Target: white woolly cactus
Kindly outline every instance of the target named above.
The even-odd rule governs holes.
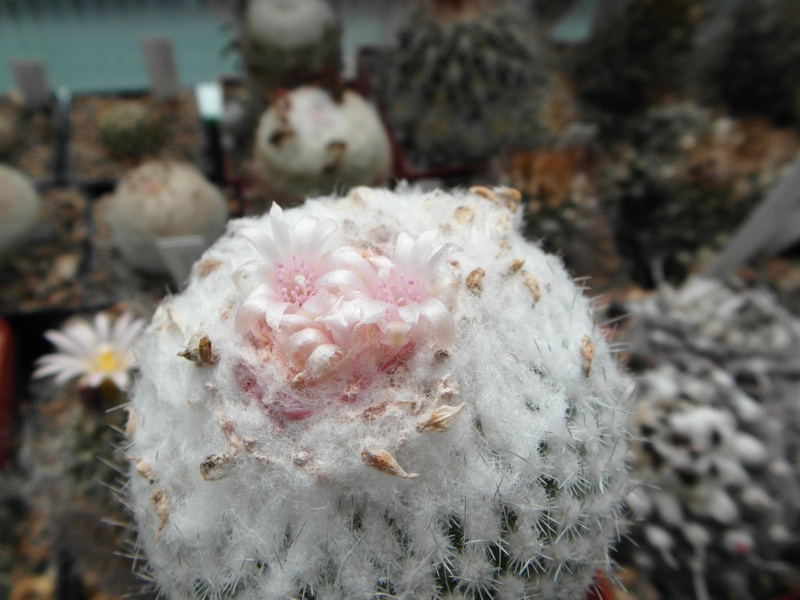
[[[244,5],[240,19],[240,32],[237,44],[243,55],[246,68],[255,80],[264,84],[267,88],[292,86],[307,82],[328,71],[330,75],[339,71],[341,28],[334,12],[324,0],[243,0]]]
[[[293,202],[310,195],[329,194],[334,191],[361,185],[382,185],[389,175],[391,152],[388,136],[374,107],[354,91],[345,91],[338,99],[325,90],[313,87],[302,87],[279,99],[261,118],[256,136],[256,159],[262,175],[271,189],[286,201]]]
[[[157,585],[171,598],[235,596],[239,598],[581,598],[597,567],[606,564],[608,542],[616,533],[618,505],[626,486],[622,401],[624,382],[588,303],[556,257],[548,256],[520,236],[519,194],[509,189],[446,193],[357,188],[344,198],[309,200],[303,207],[230,223],[228,234],[204,254],[186,291],[165,301],[137,348],[142,374],[133,391],[129,491],[141,543]]]
[[[26,175],[14,168],[0,164],[0,263],[6,259],[25,242],[34,226],[38,223],[41,208],[41,200],[32,183]]]
[[[126,260],[137,269],[147,273],[167,274],[168,270],[158,249],[157,241],[162,238],[195,235],[202,235],[209,246],[224,231],[227,218],[227,209],[223,195],[190,164],[154,161],[145,163],[127,174],[119,183],[109,206],[109,223],[115,243]]]
[[[786,591],[787,582],[800,580],[800,569],[791,565],[800,545],[795,532],[800,522],[800,472],[795,465],[800,445],[800,408],[797,404],[797,358],[800,354],[800,324],[764,293],[735,291],[715,281],[695,278],[683,288],[651,299],[633,308],[640,320],[632,338],[632,353],[656,367],[644,372],[636,404],[633,452],[633,477],[645,483],[628,495],[628,506],[643,525],[629,533],[636,546],[626,548],[645,580],[652,583],[668,597],[772,597]]]

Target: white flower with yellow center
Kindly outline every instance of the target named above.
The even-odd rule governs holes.
[[[37,367],[33,375],[36,378],[54,376],[55,384],[62,384],[77,378],[81,387],[98,388],[104,381],[110,381],[121,390],[125,390],[130,382],[130,372],[136,363],[131,348],[145,324],[144,319],[134,319],[132,314],[125,312],[112,324],[108,313],[98,313],[95,317],[93,326],[85,320],[79,319],[70,322],[61,330],[49,330],[44,335],[57,348],[58,352],[40,357],[37,361]]]

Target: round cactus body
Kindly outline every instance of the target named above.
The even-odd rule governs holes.
[[[339,100],[323,89],[312,87],[303,87],[278,100],[261,118],[256,136],[256,159],[262,175],[271,189],[285,200],[290,202],[311,195],[327,194],[359,185],[381,185],[388,177],[391,161],[391,149],[388,137],[375,108],[357,93],[346,90]]]
[[[800,450],[800,408],[797,404],[796,359],[800,352],[800,322],[778,306],[773,298],[764,292],[736,290],[713,280],[692,278],[680,290],[670,290],[632,307],[639,320],[629,336],[630,350],[640,363],[653,366],[644,372],[634,410],[634,441],[631,445],[633,477],[643,484],[628,496],[628,504],[639,525],[627,533],[630,540],[622,549],[623,562],[635,564],[643,585],[649,582],[669,597],[777,597],[789,591],[790,582],[800,577],[795,558],[800,547],[795,533],[800,522],[800,474],[796,459]]]
[[[134,425],[127,454],[134,460],[128,484],[142,547],[159,588],[171,598],[210,598],[235,592],[238,598],[478,598],[581,598],[597,566],[606,563],[608,541],[616,534],[617,503],[626,490],[622,405],[624,381],[593,318],[591,307],[559,262],[522,238],[518,194],[504,189],[452,193],[356,188],[345,198],[309,200],[303,207],[232,222],[226,235],[204,254],[187,289],[161,306],[138,348],[142,373],[133,393]]]
[[[376,67],[376,78],[380,79],[389,118],[412,159],[428,164],[484,161],[516,142],[531,142],[538,133],[538,114],[543,104],[547,81],[542,57],[531,42],[532,24],[504,3],[495,4],[478,2],[440,2],[437,10],[419,10],[400,33],[397,46],[387,57],[388,64]]]
[[[144,105],[136,103],[124,103],[116,106],[104,114],[100,119],[98,125],[98,136],[103,145],[115,156],[136,158],[157,153],[166,141],[166,131],[164,123]]]
[[[9,257],[19,246],[23,244],[38,221],[41,208],[41,200],[29,178],[21,172],[8,166],[0,164],[0,261]]]
[[[202,235],[209,246],[224,231],[227,218],[226,203],[220,192],[193,167],[187,164],[163,162],[148,162],[128,173],[119,183],[109,206],[109,222],[114,242],[126,260],[136,268],[147,273],[164,274],[168,272],[159,252],[156,242],[162,238],[195,235]]]
[[[271,87],[291,87],[307,82],[326,71],[337,72],[340,60],[340,47],[341,29],[335,14],[328,4],[322,0],[249,0],[243,14],[238,45],[242,53],[247,70],[255,80]]]

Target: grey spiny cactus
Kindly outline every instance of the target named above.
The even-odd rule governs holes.
[[[632,353],[640,364],[652,365],[642,373],[641,390],[635,405],[634,441],[632,448],[633,476],[643,483],[627,499],[635,518],[644,520],[629,534],[634,543],[623,548],[623,561],[634,564],[641,575],[639,585],[651,584],[666,597],[728,598],[776,596],[800,585],[800,573],[793,558],[800,547],[796,531],[800,521],[800,470],[797,466],[800,453],[800,407],[797,403],[800,345],[800,323],[777,305],[767,293],[732,289],[712,280],[692,279],[679,291],[667,291],[633,308],[638,321],[630,337]]]
[[[380,88],[391,124],[398,130],[404,145],[415,160],[428,164],[483,161],[503,150],[511,144],[535,135],[548,81],[543,56],[533,42],[533,27],[524,14],[519,14],[505,3],[494,4],[477,0],[462,2],[436,0],[426,9],[420,8],[399,35],[397,47],[389,53]]]

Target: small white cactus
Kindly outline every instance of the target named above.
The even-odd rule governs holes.
[[[340,98],[335,98],[327,91],[313,87],[302,87],[279,99],[261,118],[256,136],[256,158],[260,171],[270,188],[284,199],[291,202],[311,195],[322,195],[360,185],[382,185],[389,175],[391,152],[388,136],[374,107],[354,91],[344,91]]]
[[[241,15],[238,45],[243,55],[245,65],[253,79],[269,88],[290,86],[306,83],[328,70],[332,75],[339,70],[341,28],[334,11],[324,0],[245,0],[245,5]]]
[[[32,183],[28,177],[20,171],[9,166],[0,164],[0,263],[9,258],[26,240],[39,219],[41,208],[41,200]]]
[[[136,518],[141,548],[150,560],[150,574],[169,598],[211,598],[235,593],[238,598],[521,598],[579,598],[586,592],[596,568],[607,563],[608,542],[617,534],[617,508],[626,488],[623,402],[625,383],[594,319],[591,306],[557,259],[521,238],[517,191],[481,188],[455,193],[356,189],[346,197],[311,200],[299,208],[232,222],[227,233],[198,262],[187,290],[163,302],[137,349],[141,371],[132,399],[130,504]]]
[[[222,194],[193,167],[187,164],[155,161],[145,163],[127,174],[119,183],[109,206],[109,222],[114,242],[126,260],[137,269],[151,274],[168,274],[168,269],[162,258],[157,245],[158,239],[201,234],[209,246],[224,231],[227,218],[227,208]]]

